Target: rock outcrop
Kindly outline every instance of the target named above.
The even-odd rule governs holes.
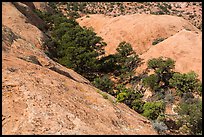
[[[145,62],[154,57],[155,58],[162,56],[165,57],[169,57],[176,61],[175,66],[175,71],[186,73],[191,71],[195,71],[198,75],[200,80],[202,80],[202,36],[201,32],[198,33],[194,31],[188,31],[184,29],[178,33],[156,45],[152,47],[145,53],[140,56],[144,61]],[[145,68],[146,68],[146,63],[138,69]]]
[[[36,24],[43,25],[44,23],[41,19],[34,14],[28,6],[22,3],[16,2],[18,3],[13,4],[9,2],[6,2],[2,3],[2,24],[4,24],[8,27],[12,29],[13,32],[18,34],[24,39],[32,44],[37,47],[40,48],[42,47],[43,41],[45,41],[47,37],[46,36],[38,27],[33,24]],[[30,20],[29,19],[31,18],[37,19],[39,19],[34,22]],[[28,15],[27,13],[32,13]],[[28,16],[29,16],[29,18],[25,17]],[[21,10],[17,10],[19,9],[21,9]],[[17,8],[18,6],[18,9]]]
[[[81,26],[92,27],[98,35],[102,37],[107,44],[106,51],[109,54],[115,53],[117,47],[120,42],[125,41],[130,43],[135,51],[140,54],[140,56],[143,60],[144,64],[139,68],[137,70],[138,73],[142,72],[146,68],[146,64],[148,59],[155,58],[161,56],[166,57],[170,57],[176,61],[175,67],[175,71],[185,73],[191,71],[195,71],[199,75],[199,79],[202,79],[202,32],[186,20],[180,17],[173,16],[167,15],[155,15],[141,14],[127,15],[116,17],[110,17],[96,14],[92,15],[88,18],[85,16],[77,20]],[[155,40],[160,38],[164,38],[164,41],[155,45],[151,45]]]
[[[32,24],[28,17],[24,14],[24,10],[19,10],[13,3],[3,2],[2,5],[2,19],[3,17],[2,28],[2,134],[68,134],[149,134],[157,134],[153,128],[149,120],[132,110],[127,106],[120,103],[116,103],[113,97],[108,95],[108,99],[102,98],[101,91],[92,86],[90,82],[72,70],[64,67],[50,59],[41,49],[43,40],[47,37],[38,27]],[[17,3],[32,12],[32,8],[23,3]]]
[[[85,16],[81,18],[77,19],[77,20],[81,26],[90,27],[92,27],[97,34],[102,37],[107,44],[105,48],[107,54],[112,54],[116,52],[116,49],[120,42],[124,41],[128,42],[132,45],[134,50],[139,54],[141,54],[145,52],[150,48],[152,47],[152,43],[155,39],[162,38],[167,38],[177,33],[183,29],[186,29],[194,31],[199,31],[198,29],[187,21],[180,17],[173,16],[167,15],[160,15],[138,14],[126,15],[115,17],[111,17],[103,15],[93,14],[95,15],[89,15],[89,17]]]

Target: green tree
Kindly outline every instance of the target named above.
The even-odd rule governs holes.
[[[99,77],[95,78],[93,82],[94,86],[105,92],[112,93],[113,84],[114,84],[110,79],[108,75],[104,75],[103,77]]]
[[[95,74],[100,68],[99,60],[98,57],[103,54],[104,54],[102,47],[105,46],[102,42],[102,38],[97,36],[95,32],[94,32],[89,29],[80,27],[76,22],[70,19],[64,23],[62,23],[55,27],[52,33],[52,36],[54,40],[58,42],[57,49],[56,51],[58,56],[58,62],[68,67],[73,69],[82,75],[90,80],[93,80],[96,74]]]
[[[60,13],[57,12],[57,11],[53,14],[49,14],[45,12],[39,12],[41,11],[37,12],[46,22],[49,25],[51,33],[50,40],[46,42],[46,44],[50,44],[54,46],[47,46],[49,53],[46,53],[52,57],[56,58],[59,63],[65,66],[73,69],[85,77],[92,81],[98,74],[102,64],[99,60],[99,57],[103,55],[104,51],[103,47],[107,45],[103,41],[102,43],[102,38],[98,36],[96,36],[96,33],[91,30],[86,28],[82,28],[73,18],[68,19]],[[78,4],[74,3],[69,3],[69,6],[73,6],[74,7],[78,6]]]
[[[128,92],[124,91],[120,92],[117,96],[117,100],[118,102],[122,102],[128,99],[130,94]]]
[[[195,72],[191,71],[192,72],[182,74],[177,72],[178,73],[174,73],[172,78],[169,80],[170,84],[170,86],[174,87],[179,95],[181,96],[185,93],[190,92],[195,92],[200,93],[202,89],[202,85],[200,81],[198,80],[198,76]]]
[[[154,74],[149,75],[151,76],[145,77],[143,79],[143,83],[144,85],[149,87],[154,91],[158,90],[159,88],[158,80],[159,82],[158,77],[158,76]]]
[[[141,64],[141,60],[138,55],[134,52],[130,44],[125,42],[124,40],[123,42],[121,42],[116,50],[117,50],[117,53],[115,54],[116,60],[117,70],[115,72],[116,76],[122,75],[120,76],[121,80],[121,81],[128,82],[129,82],[129,81],[134,75],[134,70]]]
[[[116,61],[116,57],[113,53],[113,55],[109,55],[101,58],[100,61],[101,67],[100,71],[104,73],[112,73],[116,70],[118,69],[118,65],[116,64],[117,62]]]
[[[169,87],[169,80],[172,76],[174,72],[173,70],[175,66],[175,61],[169,58],[165,59],[162,58],[164,57],[158,57],[160,58],[155,58],[148,60],[148,69],[153,69],[155,74],[151,75],[148,77],[143,79],[145,85],[151,86],[149,87],[154,91],[156,91],[163,88],[164,89],[170,88]]]
[[[123,42],[119,43],[118,48],[115,50],[117,50],[119,55],[123,57],[127,57],[129,55],[133,54],[134,52],[130,44],[125,42],[124,40]]]

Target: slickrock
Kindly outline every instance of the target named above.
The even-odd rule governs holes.
[[[191,71],[195,71],[199,75],[199,79],[202,80],[202,35],[201,31],[191,24],[186,20],[180,17],[173,16],[167,15],[159,15],[137,14],[132,15],[128,15],[116,17],[110,17],[102,15],[92,15],[88,18],[85,16],[77,20],[81,26],[92,27],[96,31],[98,35],[102,37],[107,44],[107,46],[105,49],[108,54],[112,54],[115,53],[117,47],[120,42],[125,41],[130,43],[135,51],[140,54],[140,56],[143,60],[144,64],[135,71],[140,74],[146,67],[147,61],[152,58],[156,58],[161,56],[165,57],[169,57],[176,61],[175,66],[175,71],[185,73]],[[157,38],[164,38],[164,41],[155,45],[151,45]]]
[[[198,75],[200,80],[202,80],[202,33],[200,32],[198,33],[194,31],[188,31],[184,29],[178,33],[171,37],[152,47],[145,53],[140,56],[144,61],[145,62],[154,57],[155,58],[162,56],[165,57],[169,57],[176,61],[175,66],[175,71],[186,73],[191,71],[195,71]],[[138,69],[138,70],[142,68],[146,68],[146,63]]]
[[[153,128],[149,120],[142,116],[125,105],[120,103],[116,103],[114,98],[109,95],[109,99],[105,99],[100,93],[100,90],[92,86],[90,82],[72,70],[64,67],[50,59],[39,47],[43,45],[37,40],[43,37],[43,33],[35,26],[29,22],[25,24],[25,20],[30,20],[25,16],[11,3],[4,2],[2,5],[3,24],[2,29],[2,134],[26,134],[30,135],[39,134],[47,135],[54,134],[107,134],[157,134]]]
[[[95,14],[93,15],[89,15],[89,17],[85,16],[78,19],[77,20],[81,26],[90,27],[92,27],[97,34],[102,37],[107,44],[107,47],[105,47],[107,54],[112,54],[116,52],[116,49],[120,42],[125,41],[130,43],[135,51],[140,54],[141,54],[147,51],[152,46],[152,42],[156,39],[161,38],[167,38],[174,35],[175,34],[183,29],[187,29],[195,31],[199,31],[198,29],[187,21],[180,17],[173,16],[167,15],[160,15],[138,14],[126,15],[115,17],[111,17],[103,15]]]

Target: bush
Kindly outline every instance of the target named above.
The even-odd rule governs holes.
[[[95,78],[93,82],[94,86],[105,92],[112,93],[111,90],[112,92],[113,83],[107,75],[106,75],[102,77]]]
[[[116,49],[119,54],[120,55],[124,57],[128,57],[127,56],[132,54],[133,52],[134,54],[133,48],[132,50],[131,44],[127,43],[124,41],[120,43],[119,44],[117,49]]]
[[[48,5],[52,8],[56,10],[57,10],[57,4],[56,6],[57,2],[49,2]]]
[[[126,92],[122,92],[118,94],[116,99],[117,99],[118,102],[122,102],[128,99],[129,95],[130,94]]]
[[[47,24],[49,24],[51,32],[51,38],[53,38],[49,41],[55,46],[48,46],[48,50],[47,51],[54,57],[56,57],[59,63],[65,66],[73,69],[82,75],[90,80],[94,79],[96,74],[93,72],[96,71],[100,68],[100,65],[97,57],[103,54],[103,49],[101,48],[105,45],[100,44],[102,40],[102,38],[97,36],[94,32],[88,29],[80,27],[78,23],[74,20],[72,19],[68,19],[60,13],[52,14],[37,11],[36,13],[37,13],[45,20]]]
[[[134,52],[130,44],[125,42],[124,40],[123,42],[121,42],[116,50],[117,50],[117,54],[116,52],[115,57],[117,66],[117,70],[116,70],[120,76],[122,82],[123,81],[129,81],[132,77],[134,74],[134,69],[135,69],[141,64],[141,60],[138,55]]]
[[[130,107],[134,106],[136,104],[134,103],[138,103],[134,100],[139,99],[144,96],[140,93],[136,92],[131,88],[126,88],[123,86],[118,87],[120,88],[120,92],[119,90],[116,97],[118,102],[123,102]]]
[[[97,36],[96,37],[96,33],[89,29],[80,27],[77,22],[71,19],[66,19],[66,23],[62,23],[56,26],[53,32],[52,31],[52,35],[58,42],[59,43],[56,50],[58,57],[58,62],[68,67],[73,69],[88,79],[92,81],[95,77],[97,72],[100,68],[100,66],[98,56],[104,54],[102,47],[105,46],[101,44],[102,38]]]
[[[157,38],[159,39],[155,39],[152,43],[152,45],[155,45],[163,41],[164,40],[166,39],[162,38]]]
[[[173,68],[174,70],[175,65],[175,61],[170,58],[163,59],[165,58],[162,57],[158,57],[160,58],[153,58],[149,60],[148,61],[148,68],[151,69],[155,70],[156,73],[168,72],[172,70]]]
[[[121,92],[126,90],[126,89],[125,85],[121,84],[118,84],[115,89],[120,93]]]
[[[110,73],[115,71],[115,69],[116,71],[118,67],[116,63],[116,59],[115,55],[107,55],[109,56],[102,57],[100,60],[100,64],[103,64],[101,66],[101,70],[99,71],[106,73]]]
[[[80,17],[81,16],[77,13],[79,12],[71,12],[67,14],[69,15],[68,16],[71,18],[76,19]]]
[[[168,5],[163,5],[165,6],[161,5],[159,7],[163,12],[168,13],[169,12],[167,8],[168,8]]]
[[[136,111],[136,112],[141,113],[143,112],[143,108],[144,102],[143,101],[139,99],[135,99],[131,104],[131,108]]]
[[[189,130],[186,130],[187,134],[188,132],[193,135],[202,133],[202,100],[198,99],[192,99],[192,101],[188,102],[185,101],[180,103],[178,109],[177,107],[178,114],[182,117],[179,120],[181,126],[184,125],[188,128],[184,128]]]
[[[166,114],[161,114],[157,117],[156,121],[161,122],[165,122],[166,118],[165,115]],[[166,124],[167,123],[165,123],[165,124]]]
[[[162,11],[156,11],[158,12],[153,12],[153,14],[158,15],[164,15],[166,13]]]
[[[198,75],[195,72],[191,71],[192,72],[182,74],[177,72],[178,73],[174,73],[172,78],[169,80],[170,86],[175,87],[178,94],[178,95],[183,96],[184,93],[192,92],[196,92],[200,93],[202,88],[202,86],[201,82],[197,79]]]
[[[154,129],[160,134],[166,130],[168,129],[168,128],[164,122],[158,122],[157,120],[152,122],[154,123],[152,124]]]
[[[170,93],[165,96],[165,101],[171,103],[175,102],[174,101],[174,96]]]
[[[153,74],[148,77],[143,79],[143,83],[144,83],[149,86],[150,86],[150,88],[154,90],[154,91],[160,89],[158,88],[163,89],[161,88],[165,89],[169,88],[169,80],[172,76],[173,74],[173,70],[175,66],[175,61],[169,58],[165,59],[162,58],[164,57],[158,57],[160,58],[155,58],[148,60],[148,69],[153,69],[155,73],[156,74]]]
[[[118,82],[123,84],[127,83],[131,80],[134,75],[134,69],[138,67],[141,63],[141,59],[139,57],[133,50],[130,44],[125,42],[121,42],[118,47],[117,49],[117,53],[110,55],[102,57],[101,57],[99,62],[101,65],[100,72],[104,73],[108,73],[113,75],[118,78],[119,78]],[[101,44],[105,46],[107,44],[102,42]]]
[[[159,80],[157,76],[158,75],[152,74],[151,75],[142,79],[143,84],[146,86],[150,87],[151,89],[151,90],[155,91],[159,89],[158,80]]]
[[[149,119],[153,120],[157,119],[158,116],[163,112],[164,112],[165,107],[163,102],[161,101],[157,101],[159,102],[146,102],[143,107],[144,112],[143,113],[142,115],[148,118]]]

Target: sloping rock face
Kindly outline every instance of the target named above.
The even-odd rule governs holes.
[[[41,49],[43,41],[46,39],[46,35],[43,33],[41,31],[38,27],[33,25],[34,24],[38,24],[43,26],[44,22],[38,17],[34,14],[28,6],[22,3],[16,2],[18,3],[13,4],[9,2],[3,2],[2,5],[2,24],[4,24],[8,27],[12,29],[13,32],[19,34],[22,38],[31,43],[35,46]],[[39,19],[34,21],[28,20],[32,18],[37,19]],[[32,13],[28,15],[27,13]],[[25,17],[28,16],[29,18]],[[18,9],[16,8],[17,6],[18,8]],[[21,10],[18,10],[19,9]]]
[[[202,80],[202,34],[200,30],[199,30],[187,21],[182,18],[174,16],[164,15],[156,15],[138,14],[133,15],[128,15],[116,17],[110,17],[102,15],[92,15],[88,18],[85,16],[77,20],[81,26],[92,27],[96,31],[98,35],[102,37],[107,44],[106,51],[109,54],[115,53],[117,47],[120,42],[125,41],[130,43],[135,51],[140,54],[140,56],[143,60],[144,64],[136,70],[139,74],[146,68],[146,64],[148,60],[152,58],[156,58],[161,56],[165,57],[169,57],[176,61],[175,66],[175,71],[185,73],[191,71],[195,71],[199,75],[199,79]],[[152,42],[159,38],[165,38],[165,40],[158,44],[152,46]]]
[[[120,103],[116,103],[114,98],[110,96],[105,100],[101,94],[99,94],[101,91],[92,86],[90,82],[72,70],[66,68],[50,59],[43,51],[38,48],[42,46],[38,39],[42,38],[44,35],[38,28],[30,23],[25,23],[25,21],[29,19],[11,3],[2,3],[3,12],[2,13],[3,18],[2,29],[2,133],[5,134],[84,134],[157,134],[153,128],[149,120],[135,112],[125,105]],[[27,6],[30,11],[32,9]]]
[[[116,52],[116,49],[120,42],[125,41],[130,43],[135,51],[139,54],[141,54],[147,51],[152,46],[152,42],[156,39],[161,38],[167,38],[175,34],[183,29],[187,29],[196,31],[200,31],[198,29],[187,21],[180,17],[173,16],[167,15],[159,15],[137,14],[127,15],[115,17],[111,17],[103,15],[93,14],[95,15],[89,15],[89,17],[85,16],[81,18],[77,19],[77,20],[81,26],[92,27],[97,34],[102,37],[107,44],[105,48],[107,54],[112,54]]]
[[[41,11],[52,13],[55,11],[50,7],[49,7],[47,2],[33,2],[34,5],[36,9],[40,10]]]
[[[162,56],[165,57],[169,57],[176,61],[175,65],[175,69],[176,71],[186,73],[191,71],[195,71],[198,75],[200,80],[202,80],[202,36],[201,32],[197,33],[194,31],[181,30],[180,32],[156,45],[149,49],[147,52],[140,56],[144,61],[145,62],[154,57],[155,58]],[[140,68],[147,68],[146,63],[138,69],[144,70]]]

